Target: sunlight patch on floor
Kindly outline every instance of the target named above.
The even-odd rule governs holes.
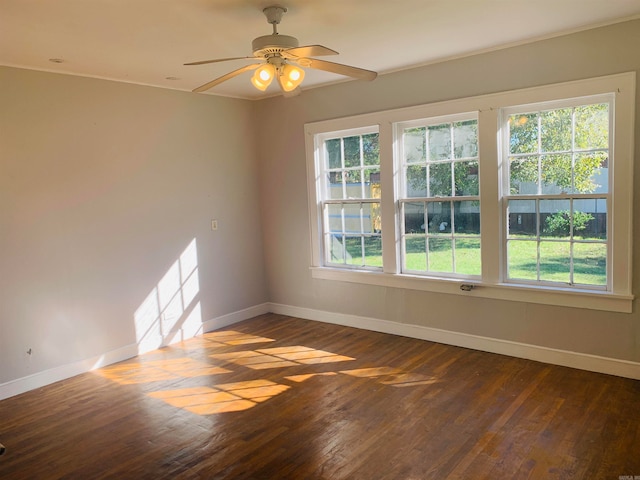
[[[354,358],[346,356],[302,346],[293,346],[289,347],[281,347],[265,349],[261,349],[253,351],[244,351],[221,354],[216,354],[210,355],[211,358],[228,362],[254,369],[258,369],[281,368],[291,366],[338,362],[355,360]]]
[[[161,400],[167,404],[200,415],[209,415],[227,412],[237,412],[249,409],[286,391],[293,387],[265,379],[255,379],[246,381],[176,388],[178,379],[182,385],[192,378],[232,373],[240,367],[255,370],[262,370],[289,367],[306,367],[301,374],[285,376],[284,380],[298,384],[314,378],[343,375],[355,378],[370,379],[387,386],[404,387],[427,385],[438,382],[435,378],[387,366],[361,368],[338,371],[308,372],[313,365],[352,361],[357,359],[348,356],[300,345],[236,351],[246,345],[273,342],[275,339],[229,330],[208,333],[184,340],[170,348],[150,352],[132,362],[113,365],[96,370],[95,373],[122,385],[169,381],[174,389],[153,391],[147,394],[151,398]],[[174,356],[178,349],[197,352],[204,362],[186,356],[178,358]],[[223,363],[227,368],[214,364]]]
[[[221,374],[230,372],[230,370],[220,367],[201,362],[188,358],[174,358],[176,359],[157,360],[139,363],[119,364],[99,369],[95,373],[123,385],[128,384],[135,384],[146,383],[183,378],[191,378],[201,376]]]
[[[154,392],[148,393],[150,397],[162,400],[172,406],[200,415],[208,415],[212,414],[247,410],[262,402],[266,401],[287,390],[291,387],[266,380],[261,379],[248,381],[214,385],[210,387],[196,387]]]

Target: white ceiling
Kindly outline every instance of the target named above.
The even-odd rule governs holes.
[[[182,66],[185,62],[250,55],[252,38],[273,33],[262,12],[263,7],[278,4],[277,0],[0,0],[0,64],[10,66],[87,76],[188,91],[249,62],[241,60],[198,66]],[[328,60],[377,71],[381,74],[447,59],[633,18],[640,18],[640,0],[282,0],[279,4],[289,8],[278,28],[280,33],[297,37],[301,45],[320,44],[341,52]],[[274,84],[263,94],[250,85],[250,73],[246,73],[209,90],[209,94],[252,98],[277,94],[279,88]],[[347,80],[339,75],[307,70],[304,88]],[[64,63],[53,63],[49,59],[61,59]]]

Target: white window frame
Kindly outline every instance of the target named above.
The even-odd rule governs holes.
[[[449,115],[396,123],[394,125],[394,136],[396,147],[396,159],[399,176],[398,188],[396,194],[398,213],[398,223],[400,227],[399,238],[400,246],[400,273],[412,275],[457,279],[472,279],[479,280],[481,275],[466,274],[458,272],[413,271],[405,268],[406,258],[404,235],[407,235],[403,228],[404,216],[404,208],[407,203],[434,202],[441,201],[445,202],[468,201],[480,201],[480,194],[469,197],[456,196],[452,188],[452,195],[445,197],[430,196],[424,197],[407,197],[408,187],[404,170],[406,166],[403,137],[405,129],[415,127],[426,127],[448,123],[472,120],[478,122],[477,112],[469,112],[461,114]],[[452,229],[451,234],[454,244],[456,239],[465,238],[464,234],[455,233]],[[431,237],[425,222],[425,237]],[[455,249],[452,257],[455,262]],[[460,161],[455,159],[449,159],[453,162]]]
[[[632,249],[634,134],[636,72],[620,74],[517,90],[306,124],[305,128],[311,244],[311,273],[313,278],[515,301],[630,313],[632,309]],[[501,111],[509,107],[593,96],[603,94],[614,94],[611,153],[612,159],[609,165],[611,205],[608,220],[613,227],[609,232],[610,255],[608,260],[611,271],[609,289],[605,291],[566,287],[505,282],[505,237],[503,187],[501,176],[502,148],[499,134]],[[400,238],[398,198],[400,167],[397,157],[398,152],[396,124],[410,121],[477,111],[478,121],[481,237],[482,276],[480,280],[401,274],[399,248],[387,246],[397,246]],[[319,210],[320,174],[318,136],[325,133],[375,126],[379,128],[382,196],[381,201],[382,222],[383,268],[381,272],[328,267],[323,265],[321,241],[321,214]]]

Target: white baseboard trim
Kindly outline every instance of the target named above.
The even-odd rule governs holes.
[[[273,313],[297,317],[312,320],[403,336],[494,353],[595,372],[640,380],[640,363],[612,358],[533,345],[451,331],[372,318],[271,303],[269,309]]]
[[[203,331],[208,332],[234,324],[238,322],[252,318],[263,314],[270,313],[270,304],[268,303],[261,304],[228,314],[203,322]]]
[[[84,373],[134,357],[138,355],[138,345],[131,344],[103,354],[83,360],[35,373],[31,375],[0,384],[0,400],[8,398],[32,390]],[[237,322],[270,312],[268,302],[218,317],[204,322],[198,334],[225,327]]]
[[[31,375],[0,384],[0,400],[7,398],[57,382],[98,368],[131,358],[138,354],[137,345],[133,344],[90,358],[82,360],[43,371],[35,373]]]

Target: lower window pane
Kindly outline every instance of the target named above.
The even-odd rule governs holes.
[[[509,200],[508,207],[508,219],[509,235],[510,237],[519,236],[533,236],[537,235],[537,221],[536,202],[533,200]]]
[[[327,208],[328,231],[335,233],[340,233],[343,231],[342,216],[342,205],[330,204],[326,206]]]
[[[361,233],[363,228],[363,212],[361,204],[344,204],[343,207],[344,215],[344,219],[345,233]],[[370,223],[369,218],[365,219]]]
[[[425,225],[425,219],[424,215],[425,211],[424,203],[420,203],[406,202],[403,207],[404,217],[404,232],[409,234],[420,233],[424,233]]]
[[[443,239],[429,238],[428,241],[429,248],[428,261],[428,270],[435,272],[442,272],[453,273],[452,239]]]
[[[369,237],[364,237],[365,259],[364,265],[367,266],[382,267],[382,240],[380,236],[373,236]]]
[[[607,244],[593,243],[574,243],[573,248],[574,270],[574,283],[588,285],[598,285],[602,286],[607,284],[606,272]]]
[[[346,260],[347,264],[360,266],[364,265],[363,246],[362,237],[358,236],[347,236],[345,240],[346,247],[347,253]]]
[[[478,201],[462,201],[460,202],[453,202],[454,214],[455,233],[471,234],[480,235],[480,206]]]
[[[423,272],[427,270],[426,243],[426,239],[424,235],[405,235],[405,270],[419,271]]]
[[[606,240],[607,236],[606,226],[607,222],[606,203],[606,199],[581,199],[573,201],[573,233],[574,237],[593,240],[595,239],[602,240]]]
[[[570,200],[540,200],[540,217],[541,237],[565,238],[568,239],[571,231],[570,204]]]
[[[332,235],[327,235],[326,239],[327,261],[330,263],[334,263],[345,264],[345,256],[344,239],[342,235]]]
[[[460,274],[473,275],[481,275],[480,239],[455,239],[455,272]]]
[[[428,213],[428,232],[431,234],[450,234],[451,230],[451,202],[443,202],[437,201],[427,203]]]
[[[514,279],[537,280],[537,241],[508,240],[507,245],[508,267],[508,277]]]
[[[568,283],[570,282],[570,242],[560,242],[542,241],[540,244],[540,280],[545,281]]]

